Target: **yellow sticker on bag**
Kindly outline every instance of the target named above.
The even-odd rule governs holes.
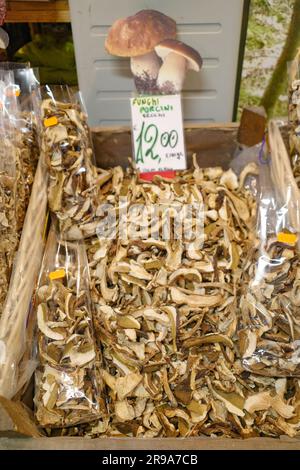
[[[53,117],[45,118],[44,121],[44,126],[47,127],[51,127],[57,125],[58,121],[57,117],[55,116],[51,116]]]
[[[297,241],[297,235],[292,233],[279,232],[277,235],[277,241],[279,241],[279,242],[291,245],[295,245]]]
[[[14,85],[9,88],[6,89],[5,94],[7,97],[11,97],[16,96],[16,97],[20,96],[21,92],[20,87],[18,85]]]
[[[55,280],[64,278],[66,275],[65,269],[62,268],[55,271],[50,272],[49,275],[49,279],[51,280]]]

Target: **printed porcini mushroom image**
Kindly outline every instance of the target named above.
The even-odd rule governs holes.
[[[112,55],[123,57],[130,57],[131,65],[131,70],[134,76],[136,88],[139,93],[149,93],[156,91],[156,81],[161,64],[161,60],[154,51],[154,47],[162,41],[168,38],[176,38],[176,22],[167,16],[155,10],[142,10],[134,15],[126,18],[115,21],[109,30],[105,45],[106,51]]]
[[[164,61],[159,71],[157,79],[157,86],[160,93],[167,94],[179,93],[182,89],[187,70],[192,70],[199,72],[202,65],[202,59],[200,55],[196,50],[184,43],[175,39],[166,39],[159,43],[155,48],[156,54]]]

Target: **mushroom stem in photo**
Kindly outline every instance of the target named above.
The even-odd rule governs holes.
[[[145,93],[155,91],[156,87],[156,81],[159,71],[161,64],[161,60],[153,50],[151,52],[131,58],[130,62],[132,74],[134,75],[135,83],[138,93]]]
[[[199,53],[191,47],[175,39],[166,39],[156,46],[155,50],[158,56],[163,60],[163,64],[160,69],[157,79],[157,86],[160,93],[165,94],[171,94],[178,93],[182,90],[187,70],[192,70],[199,72],[202,65],[202,59]]]
[[[159,72],[157,79],[157,86],[161,92],[179,93],[182,90],[187,70],[186,64],[187,62],[185,58],[181,56],[176,53],[170,52],[172,53],[168,54]]]

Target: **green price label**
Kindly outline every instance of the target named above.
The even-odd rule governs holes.
[[[146,124],[143,120],[140,132],[136,138],[136,147],[137,151],[136,156],[136,163],[145,163],[145,158],[149,158],[153,160],[157,160],[159,164],[161,160],[156,148],[159,142],[163,148],[171,147],[171,149],[175,148],[178,142],[178,132],[174,129],[169,132],[164,132],[160,134],[158,127],[154,124]]]

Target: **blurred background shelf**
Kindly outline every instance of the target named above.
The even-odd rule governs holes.
[[[63,23],[70,22],[70,17],[68,1],[67,0],[49,1],[45,0],[43,1],[8,1],[7,4],[8,10],[6,19],[6,23],[57,23]]]

